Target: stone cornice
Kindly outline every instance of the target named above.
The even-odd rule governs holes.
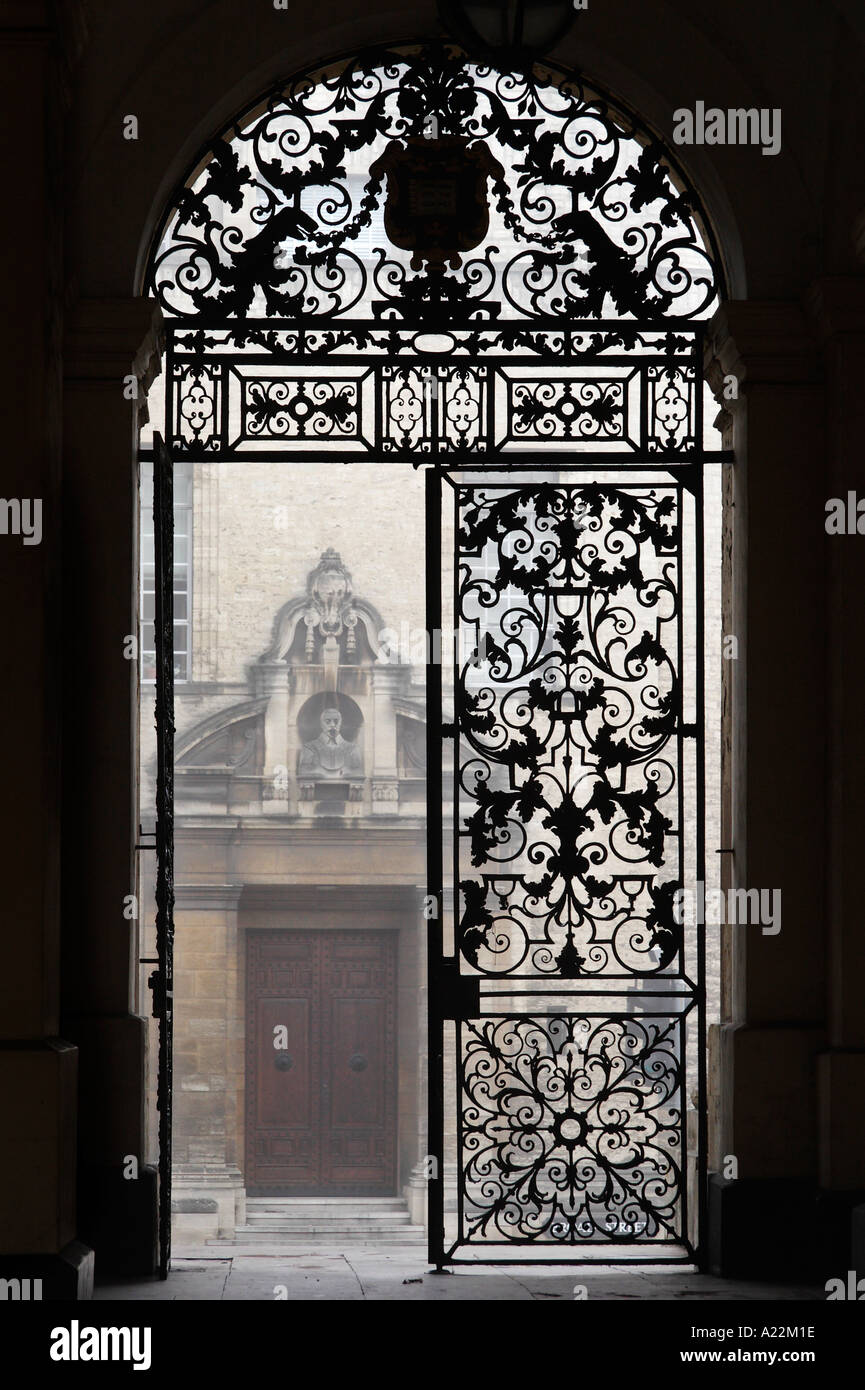
[[[336,824],[320,824],[324,817],[306,818],[286,815],[269,815],[229,819],[214,813],[212,818],[182,811],[175,816],[175,839],[197,840],[203,837],[212,842],[276,843],[283,847],[291,845],[305,849],[320,845],[356,845],[362,835],[364,843],[371,844],[381,841],[390,845],[401,840],[410,846],[423,842],[426,831],[425,817],[412,814],[387,816],[347,817],[332,817]]]
[[[232,910],[236,909],[243,886],[235,884],[189,884],[177,883],[175,887],[175,902],[177,907],[183,910],[188,910],[196,908],[204,910],[217,910],[221,908]]]
[[[725,376],[735,376],[741,385],[812,383],[820,381],[819,357],[815,340],[802,305],[792,301],[728,301],[721,305],[708,326],[704,364],[710,384],[717,391]]]
[[[154,300],[146,297],[131,297],[127,299],[78,299],[67,312],[64,351],[64,374],[66,381],[109,385],[121,389],[123,377],[132,373],[138,378],[141,399],[160,369],[160,357],[164,347],[163,319],[161,310]]]
[[[301,884],[248,884],[244,887],[239,905],[241,910],[255,911],[279,909],[305,911],[331,911],[344,908],[348,902],[356,910],[405,912],[407,908],[414,913],[418,898],[427,890],[414,882],[399,884],[366,884],[350,883],[335,885]]]

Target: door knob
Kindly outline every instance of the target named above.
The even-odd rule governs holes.
[[[294,1060],[292,1056],[286,1052],[282,1051],[277,1053],[275,1060],[275,1064],[276,1068],[282,1071],[288,1071],[294,1066]]]
[[[349,1058],[348,1065],[353,1071],[358,1072],[365,1070],[368,1064],[367,1058],[363,1054],[356,1052]]]

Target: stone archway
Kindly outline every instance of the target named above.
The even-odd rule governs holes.
[[[701,578],[703,466],[723,461],[704,441],[701,325],[716,306],[719,274],[710,229],[673,156],[634,119],[574,78],[547,68],[526,79],[476,69],[454,48],[409,46],[352,57],[277,87],[215,142],[167,211],[151,260],[150,283],[169,314],[165,432],[173,456],[204,461],[369,458],[432,464],[428,536],[435,575],[442,500],[454,487],[461,529],[456,625],[485,640],[483,609],[496,608],[489,671],[450,669],[463,768],[456,782],[456,842],[470,835],[476,877],[429,862],[427,889],[439,908],[431,928],[431,1153],[440,1169],[432,1184],[431,1255],[439,1264],[473,1239],[500,1258],[500,1246],[543,1238],[560,1257],[589,1258],[605,1248],[688,1260],[704,1236],[705,1210],[706,1103],[699,1100],[686,1163],[686,1097],[703,1093],[705,1069],[705,940],[673,919],[675,888],[706,875],[700,796],[703,775]],[[511,1041],[530,1031],[516,1055],[543,1049],[554,1091],[525,1101],[550,1113],[540,1159],[516,1179],[492,1111],[455,1158],[446,1156],[479,1106],[465,1069],[479,1045],[505,1057],[487,1030],[500,1024]],[[651,1102],[653,1142],[626,1138],[621,1162],[604,1150],[602,1115],[625,1085],[646,1130],[649,1071],[662,1065],[670,1085]],[[512,1011],[479,1027],[501,973],[528,988],[498,997]],[[621,670],[601,634],[605,621],[637,642]],[[442,754],[431,742],[429,812],[439,820]],[[551,1103],[577,1087],[593,1097],[578,1116]],[[571,1164],[576,1143],[584,1175],[558,1192],[554,1174]],[[442,599],[428,586],[427,629],[441,629]],[[504,703],[514,696],[530,712],[512,724]],[[442,698],[441,669],[429,666],[434,701]],[[542,999],[557,979],[559,1017]],[[464,779],[473,759],[481,777],[471,790]],[[449,1100],[447,1066],[463,1078]],[[577,609],[560,611],[559,591],[570,593]],[[533,997],[535,1014],[515,1002],[521,993]],[[576,752],[584,773],[573,783],[570,770]],[[536,655],[523,638],[537,624]]]

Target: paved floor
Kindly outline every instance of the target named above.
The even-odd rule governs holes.
[[[763,1300],[825,1300],[824,1289],[737,1282],[693,1273],[657,1269],[629,1270],[608,1266],[590,1271],[549,1266],[517,1267],[506,1272],[489,1266],[461,1267],[446,1275],[432,1274],[423,1250],[402,1246],[388,1248],[314,1249],[280,1252],[174,1256],[169,1280],[130,1280],[98,1285],[95,1300],[195,1300],[199,1301],[308,1300],[348,1301],[371,1300],[450,1301],[571,1300],[575,1297],[619,1301],[629,1300],[740,1301]]]

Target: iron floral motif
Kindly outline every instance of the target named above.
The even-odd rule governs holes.
[[[575,1243],[599,1240],[623,1243],[680,1239],[682,1073],[678,1018],[643,1017],[571,1017],[485,1019],[463,1024],[463,1090],[461,1163],[469,1241],[492,1240]]]
[[[282,438],[295,438],[352,435],[357,431],[357,391],[354,383],[301,379],[260,378],[247,383],[245,402],[249,433],[251,437]]]
[[[589,485],[463,488],[460,501],[460,617],[483,641],[488,667],[466,666],[460,674],[458,701],[462,916],[461,953],[474,970],[492,975],[521,971],[572,979],[596,975],[644,977],[675,969],[682,934],[673,909],[679,869],[676,857],[679,770],[676,737],[695,732],[682,724],[677,660],[679,603],[678,522],[675,489]]]
[[[581,83],[544,64],[520,74],[502,74],[469,61],[458,48],[447,44],[378,49],[277,86],[247,119],[234,124],[201,155],[161,234],[149,277],[152,289],[169,315],[233,318],[326,319],[349,315],[444,323],[545,316],[618,319],[705,318],[715,302],[714,250],[693,212],[695,200],[671,157],[633,118]],[[411,162],[441,162],[438,230],[431,236],[436,209],[420,191],[411,232]],[[488,219],[477,185],[492,176],[494,198]],[[422,139],[431,117],[437,122],[437,140]],[[476,246],[477,254],[457,268],[459,254]]]
[[[512,399],[511,408],[515,436],[519,438],[592,439],[621,439],[624,433],[624,419],[623,384],[617,381],[581,381],[577,379],[548,379],[537,382],[515,382],[511,388]]]

